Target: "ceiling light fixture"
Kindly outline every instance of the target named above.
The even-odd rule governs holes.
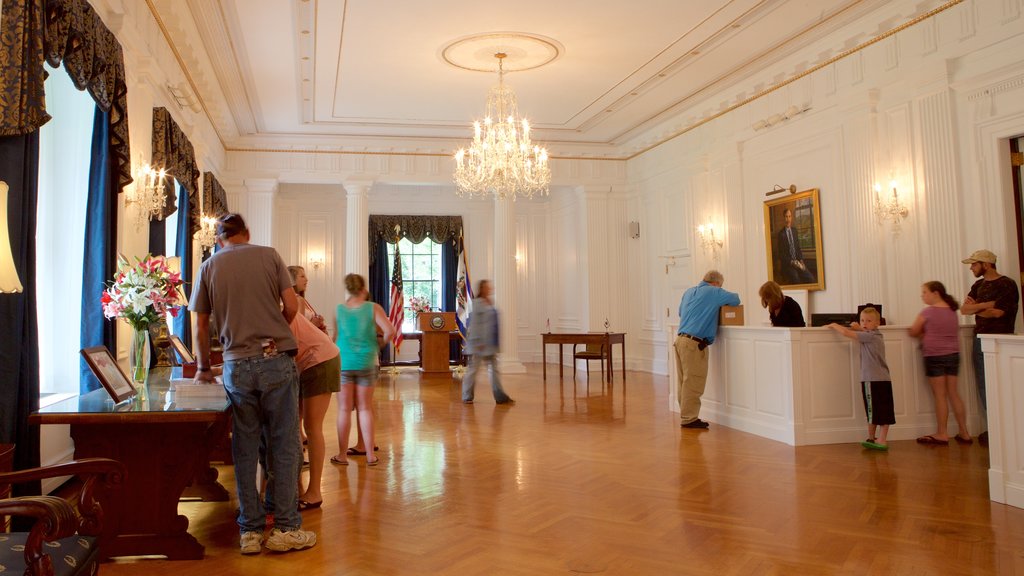
[[[548,192],[551,176],[546,149],[533,144],[530,138],[530,128],[528,120],[519,118],[515,93],[503,83],[503,61],[507,54],[499,52],[494,55],[498,60],[499,83],[488,92],[486,115],[484,121],[474,121],[474,139],[468,149],[459,149],[454,156],[455,164],[454,179],[459,196],[492,194],[500,199],[511,198],[514,202],[519,194],[529,199],[538,193],[545,196]]]

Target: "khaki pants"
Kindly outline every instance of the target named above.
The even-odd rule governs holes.
[[[681,423],[686,424],[697,420],[701,404],[701,397],[705,390],[708,368],[708,348],[699,351],[697,342],[688,338],[677,335],[674,344],[677,362],[677,398],[679,403]]]

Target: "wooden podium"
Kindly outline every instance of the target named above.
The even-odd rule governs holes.
[[[457,328],[455,312],[427,312],[418,314],[417,322],[419,329],[422,333],[421,346],[421,372],[429,375],[450,374],[449,361],[449,333]]]

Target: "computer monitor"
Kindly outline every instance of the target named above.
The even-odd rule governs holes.
[[[851,313],[811,313],[811,327],[821,327],[832,323],[836,323],[847,327],[853,322],[858,321],[859,315]]]
[[[880,318],[880,325],[885,325],[886,323],[883,311],[883,308],[881,304],[874,304],[869,302],[865,304],[858,306],[857,311],[857,318],[859,321],[859,316],[862,311],[866,308],[870,307],[874,308],[878,311]]]

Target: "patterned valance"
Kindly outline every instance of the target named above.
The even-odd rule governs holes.
[[[416,245],[428,237],[436,243],[457,242],[463,231],[463,222],[461,216],[451,216],[371,215],[369,222],[369,246],[375,246],[382,239],[389,243],[395,243],[402,238],[407,238]],[[371,260],[375,251],[370,249]]]
[[[228,208],[226,192],[215,177],[212,172],[205,172],[203,175],[203,200],[202,213],[209,216],[218,217],[229,212]]]
[[[129,143],[125,73],[122,48],[112,33],[108,30],[87,0],[3,0],[3,17],[0,38],[0,135],[19,135],[34,132],[51,118],[45,110],[44,83],[46,73],[43,67],[44,60],[55,68],[62,64],[78,89],[87,90],[101,109],[109,113],[110,137],[110,151],[115,164],[118,190],[132,182]]]
[[[152,165],[156,168],[162,168],[189,192],[190,205],[198,205],[198,189],[200,173],[197,165],[193,146],[164,107],[153,108],[153,126]],[[174,194],[173,187],[169,187],[169,200],[165,205],[163,217],[169,216],[174,210]]]

